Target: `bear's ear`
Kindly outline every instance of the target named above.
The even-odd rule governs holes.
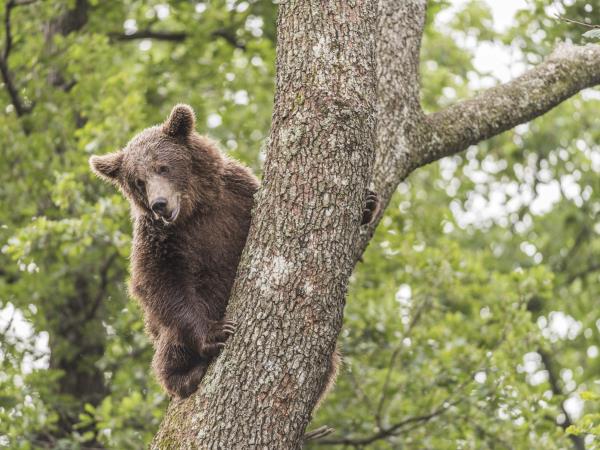
[[[117,152],[99,156],[93,155],[89,161],[91,169],[96,175],[105,180],[112,183],[115,183],[119,175],[123,160],[123,154],[122,150]]]
[[[164,133],[172,137],[186,137],[190,135],[194,129],[195,125],[195,115],[193,110],[189,105],[183,104],[179,104],[174,106],[168,119],[164,123],[162,127]]]

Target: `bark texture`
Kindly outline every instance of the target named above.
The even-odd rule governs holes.
[[[487,139],[537,117],[545,113],[585,88],[597,85],[600,81],[600,45],[578,46],[564,43],[559,45],[544,62],[511,82],[489,89],[476,98],[454,105],[445,110],[429,116],[422,132],[430,135],[429,143],[419,152],[415,153],[415,165],[420,166],[464,150],[469,146]]]
[[[589,44],[585,46],[561,43],[543,62],[512,81],[487,90],[475,98],[460,102],[441,111],[425,115],[419,103],[420,87],[419,56],[427,6],[427,0],[408,0],[401,2],[390,0],[379,0],[377,40],[376,44],[377,78],[377,131],[376,162],[374,167],[372,188],[379,193],[383,206],[387,205],[398,185],[419,167],[465,150],[469,147],[542,115],[582,90],[600,84],[600,45]],[[357,254],[360,255],[368,243],[372,233],[365,236],[358,245]],[[379,219],[383,214],[385,208],[380,208]]]
[[[377,118],[376,157],[373,180],[374,187],[385,207],[395,191],[403,173],[412,165],[412,156],[418,147],[417,142],[421,137],[419,133],[424,121],[424,115],[420,105],[420,86],[419,69],[421,40],[425,22],[426,0],[410,0],[398,2],[384,0],[379,2],[376,49],[377,75]],[[381,215],[385,208],[380,208]]]
[[[376,4],[369,0],[323,2],[315,0],[286,2],[280,6],[278,24],[277,86],[272,126],[262,188],[256,198],[255,217],[233,291],[228,314],[238,325],[238,329],[194,396],[183,402],[173,403],[153,444],[153,448],[208,448],[231,449],[254,448],[287,449],[298,448],[323,384],[325,372],[341,326],[346,287],[355,259],[352,245],[359,237],[363,202],[374,155],[375,123],[375,80],[374,41]]]
[[[368,243],[374,229],[358,232],[362,197],[367,181],[379,193],[382,206],[387,205],[397,187],[413,170],[541,115],[580,90],[600,83],[600,46],[561,46],[542,64],[508,84],[490,90],[475,98],[428,116],[424,114],[419,103],[419,54],[427,4],[426,0],[298,1],[281,2],[278,23],[277,91],[263,186],[256,199],[253,223],[230,303],[230,316],[239,323],[238,333],[230,340],[222,356],[213,364],[198,392],[187,401],[172,403],[152,448],[298,448],[322,384],[323,375],[341,325],[346,284],[353,267]],[[377,157],[372,167],[373,144]]]

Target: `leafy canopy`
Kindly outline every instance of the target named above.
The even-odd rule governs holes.
[[[198,114],[198,130],[217,138],[224,150],[260,172],[264,142],[268,132],[273,94],[276,5],[268,1],[184,2],[176,1],[54,1],[11,8],[12,48],[7,62],[20,98],[32,111],[19,117],[4,85],[0,93],[1,196],[6,207],[0,210],[0,446],[22,449],[46,447],[73,449],[101,446],[118,449],[137,449],[151,440],[168,402],[149,372],[152,351],[144,334],[139,307],[128,299],[126,288],[131,231],[126,203],[117,192],[92,177],[87,164],[88,156],[121,148],[137,131],[164,119],[175,102],[191,103]],[[329,440],[345,438],[360,448],[569,448],[576,434],[590,446],[596,440],[600,331],[595,301],[600,293],[597,256],[600,250],[600,129],[596,123],[600,97],[595,89],[579,95],[539,119],[470,149],[464,154],[421,169],[400,186],[352,282],[341,341],[346,361],[336,388],[315,418],[315,425],[328,424],[338,431]],[[479,86],[498,82],[475,65],[476,49],[484,45],[511,45],[519,62],[532,65],[550,52],[557,39],[584,43],[593,35],[575,24],[558,21],[547,13],[548,2],[535,0],[517,14],[513,28],[496,32],[487,3],[471,0],[452,10],[448,1],[431,1],[422,53],[423,105],[428,112],[476,94]],[[560,7],[564,16],[600,24],[599,8],[588,1],[571,1]],[[48,31],[60,16],[85,3],[85,21],[69,33]],[[7,11],[7,0],[0,2],[0,11]]]

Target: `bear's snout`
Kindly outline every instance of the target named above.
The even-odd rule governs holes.
[[[162,197],[159,197],[153,201],[151,207],[152,211],[158,215],[163,216],[163,217],[167,215],[167,202],[166,198]]]

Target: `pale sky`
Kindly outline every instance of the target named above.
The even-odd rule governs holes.
[[[521,73],[525,68],[521,65],[516,65],[510,51],[503,49],[498,46],[485,43],[479,43],[475,53],[474,66],[481,71],[489,71],[496,77],[503,82],[508,81]],[[526,0],[488,0],[484,2],[491,8],[494,28],[498,31],[504,31],[512,25],[514,16],[517,11],[527,6]],[[468,0],[451,0],[452,6],[442,14],[440,20],[444,21],[453,17]],[[485,82],[475,83],[480,87],[488,87]]]

